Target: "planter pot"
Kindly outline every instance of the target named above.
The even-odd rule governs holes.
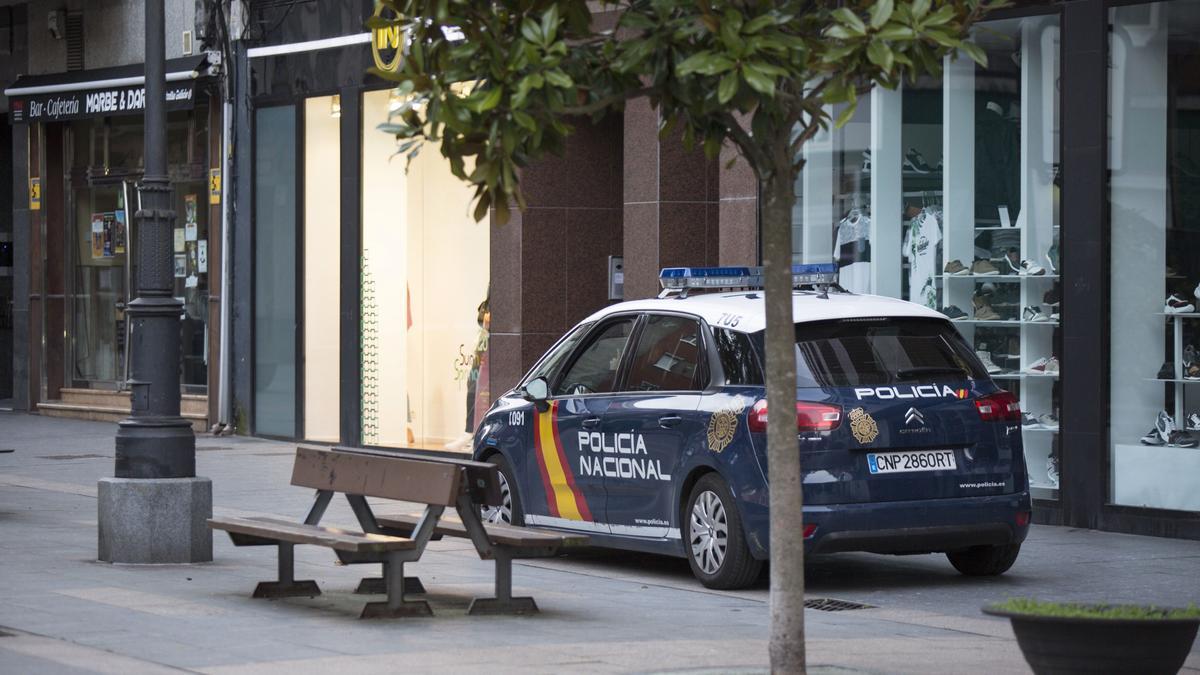
[[[1175,675],[1181,668],[1189,653],[1200,623],[1200,619],[1120,619],[1057,617],[1026,614],[985,607],[984,614],[1009,617],[1017,640],[1027,662],[1037,675],[1053,675],[1083,673],[1103,673],[1113,675]]]

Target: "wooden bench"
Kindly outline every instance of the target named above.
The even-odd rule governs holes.
[[[472,603],[468,613],[476,614],[497,613],[532,613],[538,611],[534,600],[529,597],[513,598],[511,592],[512,559],[547,557],[555,555],[563,548],[588,546],[589,540],[586,535],[563,534],[497,523],[483,523],[486,545],[481,545],[466,523],[451,516],[440,518],[434,529],[434,535],[471,539],[482,559],[493,558],[495,565],[495,598],[477,598]],[[393,514],[379,517],[378,521],[384,533],[407,536],[419,526],[420,516],[415,514]]]
[[[317,490],[315,501],[302,523],[268,517],[214,518],[208,521],[210,528],[227,531],[236,546],[276,546],[278,550],[278,580],[259,582],[252,597],[265,598],[320,595],[315,581],[294,579],[294,546],[298,544],[330,547],[343,564],[382,563],[383,575],[377,579],[364,579],[357,592],[386,592],[388,601],[366,603],[361,618],[431,615],[428,602],[405,600],[405,594],[425,592],[418,579],[404,576],[404,563],[419,560],[429,540],[445,535],[470,537],[483,559],[496,559],[496,598],[477,598],[471,603],[470,614],[537,612],[533,599],[511,597],[511,559],[553,554],[564,545],[576,545],[587,537],[562,536],[543,532],[510,532],[494,543],[492,539],[504,526],[484,526],[480,519],[480,507],[500,504],[499,473],[494,464],[408,454],[345,448],[332,449],[302,445],[297,448],[291,484]],[[392,521],[388,527],[375,517],[366,496],[426,505],[421,514]],[[362,532],[326,527],[319,524],[335,492],[345,494]],[[453,505],[459,518],[441,523],[443,511]]]

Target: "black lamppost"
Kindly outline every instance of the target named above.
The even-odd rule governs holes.
[[[99,481],[99,558],[111,562],[142,563],[197,562],[211,560],[212,537],[204,522],[211,514],[211,481],[195,477],[195,439],[190,422],[180,416],[180,321],[183,305],[174,295],[173,232],[176,216],[172,206],[166,156],[164,0],[149,0],[145,5],[145,70],[144,175],[139,188],[139,206],[135,215],[137,298],[131,301],[125,313],[132,323],[130,388],[131,416],[120,422],[116,438],[115,478]]]

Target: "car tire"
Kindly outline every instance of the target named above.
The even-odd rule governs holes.
[[[946,552],[947,557],[956,570],[967,576],[996,576],[1002,574],[1011,568],[1018,556],[1021,547],[1020,543],[1004,545],[984,545],[971,547],[963,550]]]
[[[756,581],[762,569],[762,562],[751,555],[733,496],[726,482],[717,473],[710,473],[701,477],[693,487],[681,518],[685,551],[691,570],[705,587],[715,589],[743,589]]]
[[[502,504],[498,507],[482,507],[481,517],[485,523],[499,523],[523,526],[524,522],[522,503],[516,487],[515,476],[511,466],[505,456],[499,453],[494,453],[483,460],[496,464],[498,468],[501,487]]]

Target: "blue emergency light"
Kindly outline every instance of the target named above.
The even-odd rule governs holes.
[[[762,288],[764,284],[763,267],[683,267],[663,268],[660,273],[660,285],[665,291],[672,290],[731,288]],[[837,266],[833,263],[792,265],[793,286],[810,285],[833,285],[837,283]]]

